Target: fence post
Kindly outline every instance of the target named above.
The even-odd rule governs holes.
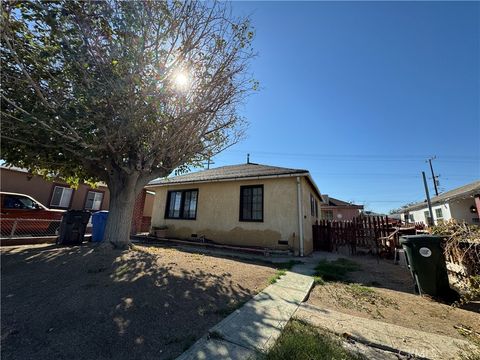
[[[9,239],[11,239],[13,236],[15,232],[17,225],[18,219],[15,219],[14,223],[12,227],[12,229],[10,233]]]

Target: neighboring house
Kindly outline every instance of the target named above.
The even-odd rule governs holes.
[[[29,195],[47,207],[52,209],[77,210],[87,210],[92,211],[105,210],[109,210],[109,194],[108,187],[102,183],[97,188],[93,188],[85,184],[80,184],[76,189],[71,187],[63,181],[58,180],[50,181],[40,176],[31,174],[25,169],[14,167],[0,166],[0,191],[18,193]],[[132,224],[132,232],[148,231],[150,226],[150,220],[153,203],[154,193],[148,191],[143,191],[137,198]]]
[[[331,197],[327,195],[322,195],[323,203],[320,208],[321,212],[321,220],[351,220],[359,215],[363,209],[363,205],[357,205],[350,203]]]
[[[431,198],[431,202],[433,214],[433,219],[436,224],[443,221],[454,219],[471,224],[479,224],[480,198],[480,180],[449,191]],[[426,201],[409,206],[402,210],[403,219],[408,222],[420,222],[427,224],[427,218],[429,214],[428,206]]]
[[[292,250],[297,254],[305,255],[313,252],[312,226],[319,218],[319,206],[321,202],[321,195],[308,170],[293,169],[249,163],[238,165],[226,166],[169,178],[153,180],[146,188],[156,191],[152,217],[152,226],[168,226],[167,236],[178,238],[205,238],[221,244]]]
[[[64,182],[60,181],[49,181],[40,176],[31,174],[25,169],[14,167],[10,167],[0,166],[0,175],[1,181],[0,185],[1,191],[27,194],[40,202],[48,208],[59,209],[90,210],[94,211],[101,210],[108,210],[109,204],[109,194],[107,186],[101,185],[96,188],[92,188],[84,184],[80,184],[77,189],[72,188]]]

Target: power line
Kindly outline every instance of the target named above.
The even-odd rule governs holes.
[[[348,160],[352,159],[359,160],[369,160],[399,161],[416,161],[425,159],[425,156],[419,155],[398,155],[360,154],[355,154],[311,153],[301,153],[279,152],[257,151],[249,151],[257,156],[264,157],[297,157],[320,158],[340,160]],[[452,156],[447,155],[438,158],[437,161],[456,162],[480,162],[480,157],[476,156]],[[242,150],[231,150],[228,152],[239,153],[246,153]]]

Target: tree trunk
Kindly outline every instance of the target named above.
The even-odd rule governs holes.
[[[112,176],[109,180],[108,186],[110,194],[109,213],[104,236],[104,244],[111,244],[114,248],[125,249],[130,248],[130,234],[133,212],[136,196],[136,186],[138,175],[126,175],[124,176]]]

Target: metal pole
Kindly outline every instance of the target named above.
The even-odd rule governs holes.
[[[433,169],[432,160],[436,158],[435,157],[428,159],[428,161],[430,166],[433,182],[436,196],[438,196],[437,180]]]
[[[430,215],[428,220],[427,218],[427,225],[433,225],[433,213],[430,198],[427,182],[425,173],[426,172],[422,171],[422,175],[425,189],[425,192],[427,200],[429,212]]]

